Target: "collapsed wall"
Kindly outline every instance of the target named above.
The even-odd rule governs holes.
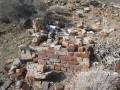
[[[118,78],[118,73],[120,69],[120,63],[118,62],[116,63],[117,59],[111,61],[109,56],[109,59],[108,56],[114,48],[112,50],[111,46],[114,47],[114,45],[119,44],[119,38],[118,40],[119,35],[117,36],[118,31],[119,27],[112,26],[112,18],[114,17],[118,19],[119,17],[117,10],[112,7],[109,8],[103,5],[102,7],[100,3],[97,7],[89,3],[81,5],[81,8],[73,9],[74,8],[69,8],[72,14],[72,20],[70,19],[72,23],[64,22],[61,18],[56,17],[62,14],[68,14],[63,7],[59,7],[60,11],[64,10],[65,13],[58,12],[56,6],[47,10],[51,12],[47,14],[49,15],[48,19],[52,22],[48,23],[47,24],[44,29],[40,18],[34,18],[32,24],[32,28],[26,30],[32,39],[31,43],[28,45],[19,45],[19,57],[16,59],[10,59],[6,62],[5,69],[7,73],[9,79],[7,83],[6,81],[3,86],[3,90],[5,89],[18,90],[22,89],[23,90],[30,90],[31,88],[40,90],[81,90],[79,89],[86,90],[96,90],[96,89],[100,90],[97,86],[100,86],[101,90],[105,90],[110,87],[112,87],[111,82],[116,78]],[[106,64],[112,64],[110,63],[115,62],[113,67],[116,72],[106,70]],[[103,65],[103,68],[100,70],[94,70],[96,67],[93,66]],[[112,43],[110,39],[111,36],[113,40],[115,34],[117,37]],[[105,64],[100,62],[107,58],[107,62]],[[52,16],[53,22],[50,18],[51,14],[52,12],[53,18]],[[115,10],[117,11],[111,14],[110,13]],[[115,22],[115,24],[119,26],[119,23]],[[116,55],[116,52],[115,55],[119,56],[119,51]],[[118,50],[118,46],[114,51]],[[113,86],[114,89],[118,88]],[[26,86],[29,89],[25,89]],[[67,27],[66,23],[69,24]],[[106,51],[106,46],[108,48]],[[109,21],[106,20],[110,19]],[[78,81],[78,83],[75,82]],[[68,84],[73,84],[71,85]]]

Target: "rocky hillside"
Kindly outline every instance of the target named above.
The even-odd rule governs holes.
[[[120,10],[118,0],[113,0],[114,4],[109,0],[10,0],[1,0],[0,3],[0,87],[1,90],[119,90],[120,88],[119,75],[120,77],[120,51],[119,47],[120,41]]]

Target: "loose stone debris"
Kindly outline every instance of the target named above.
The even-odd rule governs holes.
[[[90,74],[92,78],[91,73],[96,73],[95,71],[91,72],[91,67],[92,68],[97,66],[102,61],[104,68],[101,69],[103,74],[105,73],[103,69],[107,67],[107,65],[115,65],[114,71],[116,71],[116,73],[120,71],[120,62],[118,58],[120,56],[118,51],[117,53],[115,50],[119,48],[110,48],[115,46],[108,47],[110,42],[106,39],[108,39],[111,34],[112,36],[116,32],[118,28],[107,27],[107,30],[105,27],[107,26],[105,21],[104,18],[98,18],[99,14],[105,16],[103,15],[107,16],[105,12],[103,11],[103,13],[98,10],[97,6],[94,6],[97,4],[100,9],[104,11],[104,8],[102,8],[101,3],[92,1],[89,4],[87,3],[81,6],[83,7],[79,9],[75,12],[75,16],[73,13],[74,19],[76,24],[70,27],[59,27],[62,26],[60,21],[55,21],[54,23],[56,24],[50,24],[46,25],[46,29],[44,29],[39,18],[37,18],[33,19],[33,28],[27,30],[32,38],[31,44],[29,45],[23,45],[19,46],[19,57],[15,59],[10,59],[6,61],[6,65],[11,65],[9,66],[11,67],[6,70],[8,74],[9,80],[4,83],[3,88],[5,88],[1,90],[5,90],[9,88],[8,90],[79,90],[81,90],[79,89],[75,89],[80,85],[78,85],[75,87],[70,86],[72,88],[70,89],[68,85],[66,88],[66,83],[67,83],[71,82],[71,78],[76,75],[76,73],[80,72],[80,76],[85,74],[86,76]],[[68,6],[70,5],[69,9],[74,12],[75,8],[69,4]],[[85,18],[83,17],[87,18],[88,22],[82,19]],[[109,55],[110,53],[114,54],[113,57]],[[90,17],[86,17],[87,14],[91,16],[91,19]],[[90,83],[88,84],[94,85],[94,83]],[[9,89],[14,87],[16,89]],[[110,51],[114,50],[114,52],[113,53]],[[82,90],[89,90],[87,89],[81,89]],[[65,23],[63,23],[63,26],[65,26]],[[91,90],[97,90],[95,89],[89,89]],[[96,16],[93,15],[94,12]],[[116,41],[115,45],[118,42]],[[78,21],[75,20],[76,18]],[[118,37],[117,39],[114,40],[118,40]],[[103,41],[106,40],[107,42]],[[85,88],[84,85],[83,88]],[[110,44],[113,45],[115,44]],[[108,89],[103,89],[106,90]]]

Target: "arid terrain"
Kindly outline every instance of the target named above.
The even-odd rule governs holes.
[[[1,0],[0,3],[0,90],[120,90],[120,37],[120,0],[22,0],[11,0],[11,2],[8,0]]]

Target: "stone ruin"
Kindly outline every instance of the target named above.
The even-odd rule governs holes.
[[[9,71],[8,70],[8,74],[11,80],[15,82],[15,90],[20,90],[22,87],[22,83],[25,82],[29,87],[30,89],[30,86],[34,88],[36,87],[36,82],[40,83],[41,81],[41,85],[45,83],[43,82],[49,83],[47,84],[51,86],[50,87],[46,86],[45,87],[41,86],[37,85],[37,88],[44,90],[47,90],[50,88],[58,88],[50,83],[56,81],[56,79],[54,81],[54,77],[60,77],[58,78],[58,82],[60,78],[63,79],[70,77],[69,74],[72,75],[80,71],[88,71],[91,65],[90,63],[91,61],[91,57],[93,53],[91,51],[92,46],[87,46],[87,44],[93,44],[95,43],[91,43],[91,38],[89,37],[85,37],[88,39],[83,39],[77,35],[76,36],[77,32],[76,31],[72,31],[69,33],[68,34],[66,30],[58,31],[55,26],[55,28],[50,28],[57,31],[56,32],[54,35],[51,29],[51,31],[47,33],[39,27],[38,26],[34,21],[33,26],[33,30],[32,28],[30,32],[28,29],[28,31],[31,35],[33,37],[32,44],[27,46],[25,45],[20,45],[19,47],[19,51],[20,57],[16,59],[13,61],[8,61],[8,63],[7,64],[12,62],[12,64]],[[65,81],[63,80],[62,85],[60,90],[62,90],[64,89]],[[41,89],[47,87],[48,89]],[[47,38],[46,40],[43,38]],[[62,72],[62,76],[61,78],[61,74]],[[9,87],[4,86],[7,88]],[[58,90],[60,89],[55,89]],[[53,81],[52,79],[53,77]]]
[[[59,27],[58,25],[59,21],[54,25],[48,25],[47,29],[45,30],[40,23],[40,22],[39,18],[37,18],[33,20],[33,28],[27,30],[30,35],[31,35],[32,39],[31,44],[29,45],[23,45],[19,46],[19,57],[13,60],[9,59],[6,63],[5,69],[6,69],[9,79],[2,87],[2,90],[54,90],[80,90],[78,89],[65,89],[69,87],[68,85],[66,88],[66,84],[70,85],[67,83],[71,82],[71,78],[76,75],[77,71],[78,73],[82,72],[87,73],[91,71],[92,66],[99,63],[95,62],[100,58],[96,57],[96,55],[100,53],[99,52],[97,52],[99,44],[98,43],[100,38],[101,39],[102,37],[102,40],[106,39],[110,34],[110,33],[115,31],[116,30],[112,29],[106,31],[105,28],[101,28],[101,20],[94,21],[94,23],[92,23],[91,27],[90,27],[84,23],[87,23],[83,21],[77,22],[78,23],[76,27],[69,28],[65,29],[66,28],[61,28],[59,23]],[[90,11],[90,7],[85,7],[83,13],[87,13]],[[118,63],[116,64],[115,69],[119,71],[120,69],[120,64]],[[101,57],[102,55],[103,57],[104,52],[100,52]],[[78,14],[82,14],[79,10]],[[99,39],[98,38],[95,37],[99,37]],[[11,64],[10,66],[8,65]]]

